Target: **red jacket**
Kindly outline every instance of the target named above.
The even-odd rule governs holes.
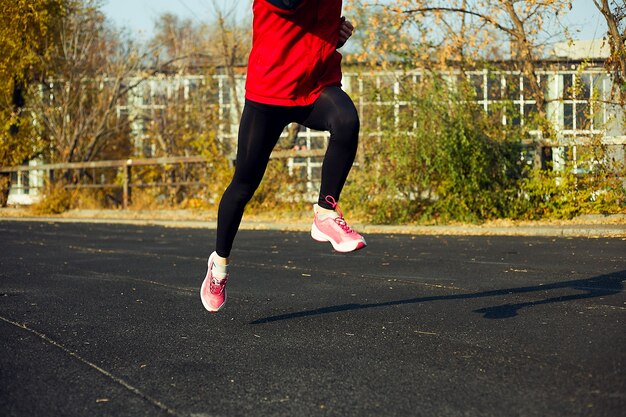
[[[295,10],[285,10],[272,5],[266,0],[253,0],[253,39],[252,48],[249,58],[246,85],[246,99],[265,104],[287,106],[302,106],[312,104],[319,96],[325,87],[333,85],[341,86],[341,55],[337,50],[341,20],[342,0],[304,0]]]

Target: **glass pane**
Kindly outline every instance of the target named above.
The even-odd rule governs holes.
[[[532,88],[531,88],[529,79],[525,76],[523,76],[522,81],[523,85],[522,89],[524,97],[526,100],[530,100],[534,99],[533,96]]]
[[[550,86],[551,82],[550,81],[554,82],[554,78],[550,78],[547,74],[540,74],[538,80],[539,84],[542,91],[544,95],[547,99],[550,95]]]
[[[30,181],[30,176],[28,171],[26,171],[21,173],[22,177],[22,181],[23,193],[25,194],[29,194]]]
[[[499,100],[501,97],[501,76],[498,74],[488,74],[487,79],[488,99],[493,100]]]
[[[492,104],[488,107],[488,111],[487,112],[490,118],[494,124],[502,124],[503,120],[504,112],[501,106]]]
[[[582,99],[588,99],[591,97],[592,85],[592,79],[589,74],[585,74],[577,78],[577,98]]]
[[[505,92],[504,96],[509,99],[514,100],[520,100],[520,79],[518,74],[508,74],[505,79]]]
[[[593,77],[593,93],[595,97],[599,100],[607,100],[609,96],[610,92],[610,82],[606,76],[596,75],[598,76]]]
[[[381,127],[383,129],[396,129],[397,127],[396,111],[394,106],[388,105],[382,104],[384,105],[378,106],[376,113],[376,117],[377,121],[380,121]]]
[[[307,171],[306,166],[298,165],[300,166],[297,166],[293,167],[292,176],[299,179],[307,179]]]
[[[471,75],[470,76],[470,82],[473,86],[475,91],[477,100],[484,100],[483,78],[483,74],[473,74]]]
[[[590,128],[589,107],[587,103],[576,103],[576,126],[577,130],[589,130]]]
[[[596,130],[603,129],[605,125],[605,114],[604,110],[605,106],[604,103],[597,102],[594,104],[593,115],[593,124],[592,128]]]
[[[377,87],[383,101],[386,101],[395,99],[394,86],[396,82],[396,77],[392,73],[388,75],[378,75],[376,82]]]
[[[361,81],[360,86],[362,97],[367,101],[376,101],[378,98],[378,90],[376,86],[376,78],[373,76],[364,76]]]
[[[535,104],[524,104],[524,124],[528,126],[532,129],[537,127],[536,121],[537,109]]]
[[[563,125],[564,129],[568,130],[572,130],[574,128],[573,123],[573,104],[569,103],[565,103],[564,105],[563,103]]]
[[[574,97],[573,80],[572,74],[564,74],[566,75],[562,75],[563,83],[563,93],[562,95],[564,99],[573,99]]]
[[[361,126],[361,130],[368,132],[374,132],[379,129],[378,120],[378,106],[375,104],[365,104],[362,109],[360,114]]]
[[[518,126],[521,124],[522,116],[522,110],[520,104],[515,103],[507,107],[506,118],[506,124],[511,125]]]
[[[308,145],[310,149],[321,149],[326,147],[327,142],[327,138],[328,138],[326,133],[323,134],[310,137],[308,141]]]

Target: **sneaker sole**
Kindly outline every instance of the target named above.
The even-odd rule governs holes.
[[[315,240],[319,242],[329,242],[333,246],[334,250],[338,252],[345,253],[352,252],[363,248],[367,245],[365,239],[348,242],[339,243],[335,241],[325,234],[318,229],[314,222],[311,228],[311,237]]]
[[[209,274],[211,270],[212,258],[212,254],[208,261],[208,268],[206,276],[201,286],[200,293],[200,297],[203,305],[206,310],[210,312],[217,312],[222,309],[225,305],[227,300],[227,294],[225,294],[224,302],[220,305],[217,309],[211,306],[205,299],[204,294],[209,294],[209,287],[210,283]]]

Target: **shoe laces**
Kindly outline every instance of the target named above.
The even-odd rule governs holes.
[[[343,216],[343,214],[336,200],[331,196],[329,195],[325,197],[325,201],[330,204],[333,209],[338,215],[338,217],[334,218],[335,223],[339,225],[346,233],[354,233],[354,232],[347,223]]]
[[[211,278],[210,285],[210,292],[213,294],[220,294],[224,291],[228,278],[228,276],[224,278],[220,280],[219,280],[214,277]]]

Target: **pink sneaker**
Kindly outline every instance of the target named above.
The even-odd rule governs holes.
[[[225,278],[218,280],[212,276],[212,269],[214,262],[215,251],[213,252],[208,259],[208,270],[200,290],[200,296],[204,307],[211,312],[217,312],[226,304],[226,284],[229,277],[228,274]]]
[[[319,213],[319,206],[315,203],[314,208],[315,215],[311,230],[311,235],[314,240],[321,242],[330,242],[335,250],[339,252],[351,252],[362,248],[366,246],[366,241],[360,234],[350,228],[346,222],[338,205],[332,196],[327,196],[326,201],[335,209],[335,213],[323,214]]]

